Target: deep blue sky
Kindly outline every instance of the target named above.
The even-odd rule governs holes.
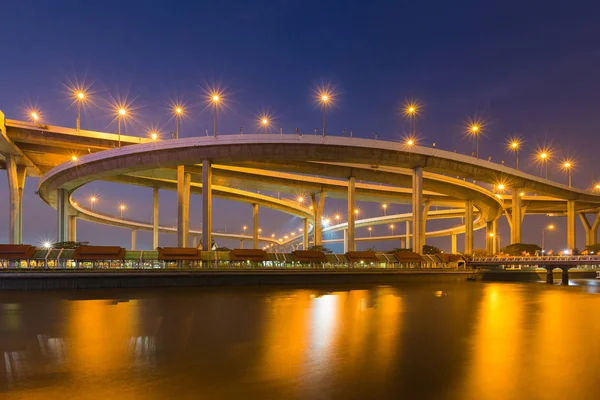
[[[181,129],[181,136],[194,136],[211,128],[211,114],[203,109],[202,93],[207,84],[222,83],[229,95],[229,108],[220,116],[220,132],[254,131],[256,114],[270,110],[277,118],[276,124],[291,132],[297,127],[306,132],[320,125],[320,113],[313,103],[312,90],[322,82],[334,85],[339,96],[336,109],[329,113],[328,133],[339,134],[343,128],[354,130],[355,136],[399,139],[406,128],[399,109],[405,98],[414,98],[425,105],[418,127],[422,143],[465,153],[473,151],[473,142],[464,138],[464,121],[478,114],[487,123],[486,136],[481,142],[481,156],[514,162],[504,149],[505,138],[517,133],[527,141],[521,164],[535,173],[530,156],[538,145],[551,144],[557,157],[575,156],[578,162],[573,184],[587,188],[594,178],[597,161],[600,92],[598,39],[600,3],[592,2],[565,2],[399,1],[342,2],[304,1],[255,2],[245,1],[198,2],[193,1],[20,1],[2,5],[2,63],[0,67],[0,108],[8,118],[23,118],[26,105],[39,106],[47,123],[74,126],[74,113],[63,86],[68,80],[87,78],[99,105],[86,111],[82,128],[117,131],[101,98],[128,93],[137,108],[136,122],[127,126],[127,133],[142,136],[150,125],[159,126],[165,131],[174,129],[167,110],[168,100],[183,96],[189,111]],[[78,191],[80,197],[95,190],[102,193],[102,210],[115,213],[118,202],[143,204],[127,211],[135,218],[150,219],[150,191],[96,183]],[[36,179],[28,179],[25,198],[25,242],[35,242],[54,235],[55,214],[34,195]],[[235,213],[224,209],[233,204],[218,202],[214,225],[219,229],[239,230],[238,225],[251,222],[250,206],[237,207]],[[102,243],[128,242],[128,231],[79,223],[79,238]],[[165,194],[161,207],[161,223],[175,224],[175,194]],[[524,241],[537,242],[544,217],[528,217]],[[265,229],[281,232],[296,225],[286,217],[273,215]],[[7,227],[7,191],[0,191],[0,226]],[[567,232],[558,232],[547,240],[555,248],[562,246]],[[150,235],[139,234],[139,247],[150,247]],[[370,216],[380,212],[377,205],[361,205]],[[500,229],[505,243],[509,237],[504,218]],[[552,168],[551,177],[565,180],[558,168]],[[450,241],[442,239],[431,242],[447,248]],[[476,247],[483,247],[483,233],[477,234]],[[7,228],[1,228],[0,243],[7,240]],[[199,200],[195,200],[191,211],[200,213]],[[0,174],[0,187],[6,187],[6,174]],[[331,202],[330,213],[344,205]],[[580,228],[578,247],[583,247],[583,232]],[[164,245],[174,242],[174,238],[165,236]],[[564,221],[556,221],[565,230]]]

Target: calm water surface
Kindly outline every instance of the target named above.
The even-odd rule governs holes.
[[[133,291],[0,293],[0,399],[369,399],[416,398],[449,399],[600,399],[600,290],[595,281],[573,281],[569,287],[530,283],[417,283],[363,288],[337,287],[306,289],[276,288],[233,288]]]

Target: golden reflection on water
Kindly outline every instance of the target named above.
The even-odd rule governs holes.
[[[521,284],[449,284],[431,283],[396,287],[375,287],[365,290],[227,289],[208,291],[166,292],[121,302],[102,300],[65,300],[51,293],[20,301],[0,299],[0,348],[5,359],[4,370],[0,365],[0,398],[47,399],[147,399],[246,398],[250,399],[313,398],[400,398],[497,399],[528,398],[598,398],[597,371],[600,367],[600,346],[596,345],[600,331],[600,320],[594,316],[600,307],[600,297],[587,293],[585,288]]]

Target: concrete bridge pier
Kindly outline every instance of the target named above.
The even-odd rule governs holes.
[[[303,250],[308,250],[309,236],[309,225],[308,218],[304,218],[303,223]]]
[[[26,167],[24,166],[17,165],[16,156],[9,154],[5,154],[8,182],[9,196],[9,244],[22,244],[22,198],[26,175]]]
[[[553,284],[553,273],[554,267],[544,267],[546,270],[546,283],[549,284]]]
[[[208,251],[212,250],[212,168],[210,160],[203,160],[202,167],[202,218],[203,223],[202,236],[202,240],[203,250]]]
[[[311,204],[313,212],[314,225],[313,230],[313,246],[322,246],[322,212],[323,212],[326,193],[325,191],[320,191],[318,201],[315,193],[311,195]]]
[[[355,178],[351,176],[348,179],[348,223],[347,234],[345,230],[345,241],[347,249],[346,251],[355,251],[355,224],[356,216],[355,209],[356,211],[355,198]]]
[[[568,200],[567,203],[567,246],[570,251],[576,248],[576,202],[573,200]]]
[[[592,223],[589,222],[585,213],[579,213],[580,219],[585,229],[586,233],[586,246],[598,243],[597,242],[597,235],[598,227],[600,224],[600,213],[596,213],[594,220]]]
[[[253,204],[253,249],[258,249],[259,241],[259,232],[258,211],[258,204],[254,203],[256,204]]]
[[[457,235],[453,233],[452,235],[451,233],[451,253],[453,254],[457,254]]]
[[[57,242],[64,242],[69,240],[69,217],[68,213],[69,199],[70,193],[65,189],[57,189],[56,193],[57,201]]]
[[[465,203],[465,254],[472,254],[473,250],[473,201],[468,199]]]
[[[561,267],[562,273],[562,279],[561,283],[564,285],[569,285],[569,276],[568,272],[570,268],[568,267]]]
[[[177,247],[188,247],[189,233],[189,209],[190,193],[191,175],[189,172],[185,172],[185,167],[182,165],[177,166],[177,199],[178,207],[177,230]]]
[[[153,190],[153,245],[152,250],[156,250],[159,245],[158,239],[159,235],[158,225],[159,203],[159,191],[158,187],[154,187]]]
[[[131,250],[134,251],[136,250],[136,245],[137,239],[136,241],[137,235],[137,231],[136,229],[132,229],[131,232]]]
[[[405,223],[405,249],[409,249],[410,247],[410,222],[408,219]]]
[[[518,188],[512,188],[512,205],[511,224],[510,222],[511,230],[511,244],[521,243],[521,236],[522,214],[522,201],[520,193],[522,191]]]
[[[77,222],[77,217],[73,215],[71,215],[67,218],[69,218],[69,231],[68,235],[69,237],[69,241],[76,242],[77,240],[76,230]]]
[[[423,169],[421,166],[417,166],[412,169],[412,206],[413,216],[412,221],[413,233],[412,237],[413,251],[419,254],[422,254],[423,244],[424,242],[422,238],[423,234],[423,189]]]

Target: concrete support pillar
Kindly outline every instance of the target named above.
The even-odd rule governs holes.
[[[453,254],[457,254],[457,235],[455,234],[451,234],[451,253]]]
[[[344,251],[343,249],[344,254],[348,252],[348,229],[344,229],[343,232],[343,239]]]
[[[553,267],[546,267],[546,283],[549,284],[553,284]]]
[[[152,249],[155,250],[159,247],[159,232],[158,228],[159,224],[158,225],[159,211],[159,190],[156,186],[153,190],[153,245]]]
[[[486,249],[487,255],[492,256],[494,253],[494,246],[495,238],[494,233],[493,222],[489,220],[486,224]]]
[[[134,251],[136,250],[136,240],[137,234],[136,236],[137,231],[136,229],[132,229],[131,232],[131,250]]]
[[[242,239],[240,239],[240,244],[239,248],[242,249],[244,248],[244,240]]]
[[[326,195],[325,191],[321,191],[317,202],[316,194],[311,194],[311,204],[313,208],[313,212],[314,218],[315,223],[313,229],[313,235],[314,239],[313,241],[315,246],[322,246],[322,214]]]
[[[567,203],[567,248],[572,251],[576,246],[576,202],[573,200],[568,200]]]
[[[408,220],[406,221],[405,222],[405,249],[409,249],[411,244],[410,237],[410,221]]]
[[[423,205],[422,220],[422,233],[421,238],[422,242],[421,249],[426,243],[426,223],[428,214],[430,207],[429,201]]]
[[[26,174],[26,167],[17,165],[16,157],[7,153],[5,156],[8,181],[9,205],[9,244],[22,244],[22,198]]]
[[[203,238],[202,240],[203,250],[208,251],[212,250],[212,171],[211,162],[208,160],[203,160],[202,167],[202,187],[203,209],[202,217],[203,215]]]
[[[521,243],[521,237],[522,215],[522,201],[520,194],[520,190],[517,188],[513,188],[512,197],[512,210],[511,219],[512,221],[510,225],[511,229],[511,244]]]
[[[562,272],[562,278],[561,283],[564,285],[569,285],[569,276],[568,272],[569,268],[567,267],[563,267],[561,268]]]
[[[178,208],[177,231],[177,247],[188,247],[189,225],[189,210],[190,192],[191,174],[185,172],[185,167],[181,165],[177,167],[177,192]]]
[[[418,166],[412,169],[412,195],[413,227],[413,251],[419,254],[422,254],[422,246],[423,242],[422,238],[423,234],[423,210],[422,206],[423,202],[423,171],[422,167]]]
[[[69,241],[76,242],[77,240],[76,230],[77,222],[77,217],[73,215],[71,215],[67,218],[69,218],[69,232],[68,237],[69,235]]]
[[[259,231],[258,210],[258,204],[253,204],[253,249],[258,249],[259,241]]]
[[[198,248],[198,237],[197,235],[193,235],[192,238],[192,244],[193,248]]]
[[[492,223],[492,232],[494,236],[493,237],[492,252],[494,255],[498,253],[500,248],[499,243],[498,227],[497,224],[498,220],[496,218]]]
[[[584,227],[586,232],[586,246],[596,244],[597,242],[597,236],[598,226],[600,223],[600,213],[596,213],[594,221],[591,225],[587,218],[587,216],[583,213],[579,213],[579,216]]]
[[[69,237],[68,231],[69,227],[68,210],[69,194],[67,190],[63,189],[57,189],[56,193],[57,203],[57,242],[63,242],[68,241]]]
[[[309,225],[308,218],[304,218],[303,223],[304,221],[303,230],[303,250],[308,250],[309,236]]]
[[[355,178],[351,176],[348,180],[348,218],[347,241],[347,251],[355,251],[355,222],[356,216],[355,211],[356,207],[355,200]]]
[[[472,254],[473,250],[473,201],[468,199],[465,203],[465,254]]]

